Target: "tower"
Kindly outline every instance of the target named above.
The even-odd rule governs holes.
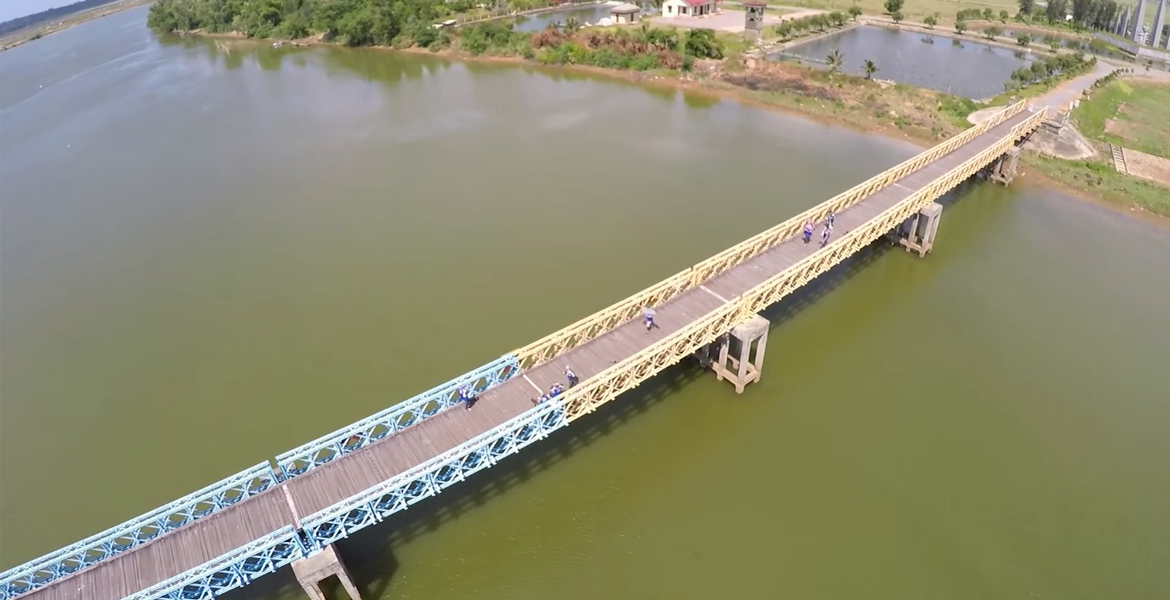
[[[744,0],[742,3],[745,9],[745,26],[744,35],[745,39],[754,42],[760,38],[761,32],[763,26],[764,12],[767,5],[766,0]]]
[[[1154,20],[1154,24],[1152,32],[1149,37],[1149,46],[1157,48],[1161,39],[1165,23],[1166,13],[1168,0],[1161,0],[1158,5]]]
[[[1133,21],[1131,39],[1139,44],[1144,44],[1144,37],[1142,36],[1142,32],[1144,24],[1145,6],[1145,2],[1142,0],[1137,0],[1136,16]]]

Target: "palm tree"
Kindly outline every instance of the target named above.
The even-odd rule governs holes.
[[[873,74],[880,70],[872,60],[864,60],[863,69],[867,79],[872,79]]]
[[[573,33],[580,29],[581,29],[581,21],[575,17],[571,16],[565,19],[563,27],[566,33]]]
[[[839,50],[840,49],[834,49],[826,56],[826,64],[828,65],[830,74],[833,74],[840,70],[843,60],[843,56]]]

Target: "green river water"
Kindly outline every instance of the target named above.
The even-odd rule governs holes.
[[[387,52],[233,46],[152,36],[136,9],[0,53],[0,359],[0,568],[6,568],[120,522],[487,362],[769,226],[917,152],[906,144],[718,101],[554,71],[466,64]],[[339,545],[367,600],[398,598],[1168,598],[1170,586],[1170,231],[1035,187],[976,184],[951,197],[933,254],[922,260],[898,250],[865,252],[767,313],[773,323],[763,380],[741,396],[709,374],[677,367],[597,413],[471,480]],[[287,569],[231,596],[268,599],[304,597]]]

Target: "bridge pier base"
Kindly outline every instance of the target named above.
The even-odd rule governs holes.
[[[943,208],[939,203],[932,203],[907,220],[908,228],[905,235],[899,242],[909,251],[915,251],[923,258],[932,248],[936,235]]]
[[[761,375],[769,326],[769,321],[761,316],[753,315],[751,319],[736,326],[728,335],[721,338],[719,344],[718,361],[710,365],[720,381],[727,379],[734,385],[737,394],[741,394],[748,383],[759,381]]]
[[[990,178],[994,181],[1002,184],[1006,186],[1012,182],[1017,173],[1020,147],[1011,147],[1005,154],[992,164],[991,169]]]
[[[326,600],[319,583],[331,576],[336,575],[352,600],[361,600],[359,592],[354,584],[348,571],[340,559],[334,546],[330,545],[320,551],[305,558],[294,561],[292,567],[298,581],[311,600]]]

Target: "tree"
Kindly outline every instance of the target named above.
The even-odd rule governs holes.
[[[1059,37],[1055,36],[1046,36],[1045,41],[1053,52],[1058,51],[1061,46],[1061,41]]]
[[[967,28],[967,25],[964,19],[956,19],[954,26],[956,33],[962,35]]]
[[[989,40],[993,40],[1001,33],[999,28],[995,26],[988,26],[983,31],[984,36]]]
[[[1072,0],[1072,15],[1075,22],[1083,24],[1087,24],[1090,14],[1094,7],[1094,0]]]
[[[846,14],[838,11],[834,11],[829,13],[828,17],[832,22],[835,27],[840,27],[844,25],[848,18]]]
[[[1023,46],[1028,46],[1031,42],[1031,36],[1026,33],[1020,33],[1017,37],[1017,41],[1018,45]]]
[[[872,78],[873,74],[880,70],[872,60],[864,60],[863,69],[867,80]]]
[[[1001,22],[1006,24],[1010,16],[1007,10],[1001,10],[999,14],[999,18]]]
[[[894,22],[896,24],[900,23],[904,18],[903,14],[899,9],[891,13],[891,18]]]
[[[852,20],[856,21],[858,17],[862,14],[862,9],[855,4],[848,9],[848,13]]]
[[[924,24],[932,30],[937,23],[937,18],[933,15],[927,15],[923,20]]]
[[[1032,14],[1035,8],[1035,0],[1018,0],[1019,12],[1023,15],[1027,16]]]
[[[904,4],[904,0],[885,0],[884,4],[887,14],[891,15],[896,12],[900,11]]]
[[[843,60],[843,56],[839,50],[840,49],[834,49],[826,56],[826,64],[828,65],[830,74],[833,74],[840,70]]]
[[[984,8],[982,12],[982,16],[984,20],[990,21],[994,18],[994,14],[991,8]]]
[[[718,59],[723,58],[723,51],[721,43],[716,38],[714,30],[701,28],[702,29],[692,29],[687,32],[684,47],[684,54],[700,58]]]
[[[1067,0],[1048,0],[1048,1],[1045,11],[1045,15],[1050,23],[1055,23],[1064,22],[1067,12]]]
[[[567,33],[574,33],[581,29],[582,25],[581,21],[577,18],[573,16],[570,16],[565,19],[563,26],[563,30]]]

